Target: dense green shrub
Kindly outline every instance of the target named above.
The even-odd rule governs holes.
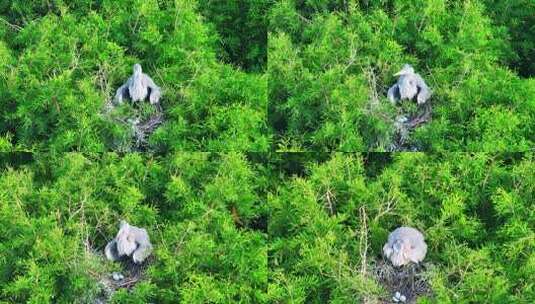
[[[349,0],[79,0],[0,1],[0,303],[152,303],[380,303],[391,300],[392,290],[374,276],[383,263],[381,251],[390,231],[401,225],[413,226],[424,232],[429,250],[421,271],[431,291],[418,298],[418,303],[535,303],[535,208],[535,164],[532,151],[535,141],[535,65],[535,3],[531,0]],[[390,150],[395,133],[393,122],[403,110],[416,111],[416,104],[391,105],[384,96],[404,63],[411,63],[433,89],[433,119],[411,134],[411,147],[431,153],[354,153]],[[131,126],[113,121],[129,113],[155,114],[153,106],[124,104],[109,113],[104,110],[118,87],[130,76],[133,63],[139,63],[163,90],[162,104],[165,120],[141,149],[133,144]],[[127,264],[109,262],[103,255],[104,246],[114,237],[121,219],[147,229],[155,249],[149,261],[138,268],[143,274],[131,288],[120,288],[110,295],[103,285],[116,270],[127,274]]]
[[[506,26],[510,34],[510,42],[517,55],[508,59],[510,65],[522,75],[526,77],[535,75],[535,42],[533,38],[535,35],[535,3],[530,0],[488,0],[483,2],[485,2],[488,14],[492,16],[496,24]]]
[[[118,220],[123,219],[149,230],[155,251],[144,278],[131,290],[119,290],[113,297],[113,302],[212,303],[357,303],[390,298],[389,292],[371,275],[381,259],[381,250],[389,232],[400,225],[414,226],[424,232],[429,247],[426,274],[433,293],[424,300],[448,303],[529,303],[535,301],[535,293],[531,279],[535,273],[535,215],[532,204],[535,187],[533,154],[444,154],[398,153],[343,154],[339,153],[237,154],[177,153],[158,158],[141,154],[116,155],[46,154],[3,154],[0,163],[0,300],[8,302],[86,302],[99,294],[101,278],[121,268],[102,257],[103,245],[116,234]]]
[[[0,17],[7,22],[0,23],[0,130],[2,146],[11,145],[18,149],[65,151],[89,151],[100,152],[116,148],[118,139],[123,138],[130,130],[111,122],[102,114],[104,105],[131,73],[133,63],[140,62],[145,69],[164,90],[163,105],[166,121],[150,139],[150,150],[161,152],[172,150],[238,150],[259,151],[268,150],[270,138],[266,131],[267,88],[266,78],[260,74],[248,74],[217,60],[218,39],[215,30],[204,22],[195,1],[148,1],[124,0],[119,1],[85,1],[75,5],[60,1],[38,1],[26,6],[27,1],[14,1],[0,9]],[[259,19],[255,30],[259,33],[267,31]],[[255,20],[249,20],[252,28]]]
[[[535,300],[535,290],[531,280],[535,271],[535,214],[533,209],[534,177],[533,155],[450,154],[436,155],[405,153],[403,154],[367,155],[334,154],[326,161],[317,161],[313,155],[297,160],[289,157],[290,162],[301,162],[300,175],[287,175],[269,201],[271,209],[269,224],[271,281],[268,294],[277,303],[361,303],[367,300],[373,303],[382,295],[387,298],[371,275],[374,266],[380,257],[388,232],[401,225],[413,226],[424,232],[429,249],[426,260],[433,265],[428,274],[435,300],[441,303],[530,303]]]
[[[267,59],[267,14],[272,0],[234,0],[230,1],[200,1],[199,6],[202,13],[206,16],[207,20],[214,24],[220,36],[221,54],[220,52],[219,57],[226,61],[240,66],[248,70],[264,70]]]
[[[104,246],[116,233],[119,219],[124,219],[148,229],[155,247],[154,260],[149,266],[144,280],[131,292],[122,291],[115,294],[114,301],[120,302],[197,303],[240,303],[264,302],[266,298],[267,276],[267,258],[265,224],[266,203],[260,195],[268,187],[260,173],[264,170],[261,162],[250,162],[245,155],[235,154],[218,155],[202,153],[171,154],[165,158],[154,158],[138,154],[89,156],[68,154],[58,158],[37,156],[35,161],[6,159],[2,164],[0,181],[0,301],[43,303],[58,303],[89,302],[99,291],[98,279],[115,266],[103,259],[102,252]]]
[[[349,1],[308,1],[282,0],[275,4],[270,13],[268,65],[269,73],[269,113],[270,123],[277,134],[276,147],[281,150],[328,150],[357,151],[384,150],[389,146],[393,130],[393,124],[397,111],[384,97],[388,88],[395,80],[393,75],[405,63],[413,64],[426,80],[434,92],[432,103],[434,113],[432,122],[418,129],[412,138],[422,150],[447,151],[524,151],[533,146],[535,95],[533,80],[521,79],[507,68],[508,63],[530,70],[530,38],[522,39],[528,33],[518,28],[534,27],[529,17],[523,15],[517,5],[511,14],[520,14],[511,22],[511,27],[497,26],[507,19],[506,15],[497,21],[494,16],[502,13],[499,7],[508,6],[509,1],[495,1],[501,4],[494,6],[482,1],[361,1],[357,3]],[[524,13],[533,12],[532,6],[528,5]],[[518,57],[514,50],[524,54]]]

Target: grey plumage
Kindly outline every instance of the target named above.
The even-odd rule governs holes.
[[[150,104],[157,104],[161,96],[161,90],[148,75],[143,73],[142,70],[141,65],[136,63],[133,67],[133,75],[116,91],[115,100],[114,98],[116,104],[121,104],[124,98],[129,98],[133,102],[142,101],[149,97]]]
[[[106,245],[105,250],[105,254],[108,259],[112,261],[116,261],[126,257],[131,257],[136,264],[142,263],[152,252],[152,245],[150,242],[149,235],[145,229],[129,225],[126,221],[121,221],[119,231],[115,238]]]
[[[423,104],[429,100],[431,96],[431,91],[421,76],[415,72],[412,66],[405,64],[403,69],[394,75],[399,77],[397,83],[392,86],[388,91],[387,96],[390,101],[394,104],[400,100],[404,100],[406,99],[411,100],[416,97],[417,102],[419,105]]]
[[[409,262],[417,263],[421,262],[425,257],[427,252],[427,246],[425,242],[423,234],[416,229],[409,227],[399,227],[389,234],[387,243],[383,247],[383,255],[390,260],[395,267],[401,266],[411,263]]]

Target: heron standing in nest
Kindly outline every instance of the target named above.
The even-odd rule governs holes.
[[[399,77],[397,83],[392,86],[388,91],[387,96],[390,101],[394,104],[401,100],[411,100],[415,98],[419,106],[425,103],[430,99],[431,95],[431,91],[423,79],[419,74],[415,73],[414,69],[410,64],[405,64],[401,71],[393,75]]]
[[[123,104],[123,99],[129,99],[135,110],[133,117],[119,119],[120,122],[129,126],[132,131],[132,136],[135,140],[134,145],[135,149],[142,150],[147,146],[147,136],[153,133],[156,128],[164,121],[163,111],[160,103],[160,99],[162,95],[162,91],[147,74],[143,73],[141,65],[137,62],[133,67],[133,74],[122,86],[117,89],[113,102],[107,102],[105,110],[108,114],[115,106]],[[143,104],[139,102],[148,100],[156,111],[148,118],[139,117],[147,114],[143,109]]]
[[[115,100],[116,104],[120,104],[123,102],[123,98],[129,98],[133,102],[142,101],[149,97],[150,104],[158,104],[161,96],[161,90],[148,75],[142,72],[142,68],[140,64],[136,63],[133,67],[133,75],[116,91]]]

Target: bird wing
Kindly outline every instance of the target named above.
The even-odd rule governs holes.
[[[132,256],[134,263],[139,264],[141,263],[151,254],[152,250],[152,246],[150,243],[145,246],[139,246],[134,252]]]
[[[138,245],[137,249],[133,252],[132,257],[134,262],[138,264],[144,261],[151,253],[153,248],[151,243],[150,242],[148,233],[145,229],[141,228],[137,228],[136,230],[135,228],[136,238],[136,242]]]
[[[396,103],[400,98],[400,93],[398,84],[396,82],[388,91],[387,96],[389,100],[390,100],[392,104],[396,104]]]
[[[424,81],[421,77],[422,76],[417,75],[416,80],[416,84],[418,89],[417,98],[417,103],[421,105],[425,103],[431,96],[431,91]]]
[[[412,262],[418,263],[422,261],[425,257],[427,252],[427,247],[426,243],[422,241],[415,245],[410,254],[409,257]]]
[[[161,90],[148,75],[144,74],[144,83],[149,90],[149,100],[151,104],[156,104],[158,103],[161,96]]]
[[[117,89],[114,99],[115,104],[119,105],[122,104],[124,98],[128,98],[129,95],[128,90],[128,82],[127,82]]]
[[[120,257],[118,252],[116,240],[114,239],[107,244],[105,248],[105,254],[108,260],[115,261],[117,261]]]
[[[393,251],[391,246],[390,242],[387,242],[383,247],[383,253],[386,258],[390,258],[391,255]]]

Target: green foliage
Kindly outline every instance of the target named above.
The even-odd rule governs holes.
[[[534,69],[530,66],[532,49],[528,36],[533,27],[531,20],[532,4],[521,5],[518,0],[511,9],[508,1],[493,1],[500,3],[491,7],[491,1],[348,1],[309,1],[281,0],[270,10],[269,69],[269,120],[276,133],[276,148],[282,150],[326,150],[357,151],[384,150],[389,146],[393,130],[393,122],[399,111],[389,105],[385,97],[387,89],[395,82],[393,75],[405,63],[410,63],[423,75],[433,91],[433,121],[418,129],[413,139],[424,151],[525,151],[533,146],[533,137],[535,88],[531,80],[521,79],[505,65],[522,66],[523,74]]]
[[[535,208],[535,164],[532,152],[535,142],[535,61],[535,3],[531,0],[275,0],[78,0],[0,1],[0,303],[276,303],[383,303],[392,299],[391,290],[374,276],[382,263],[382,248],[390,231],[404,224],[423,231],[429,248],[422,272],[432,291],[418,298],[417,303],[535,303]],[[391,149],[396,133],[394,123],[399,115],[420,111],[415,103],[390,104],[385,95],[404,63],[412,64],[432,89],[432,119],[410,134],[411,147],[431,153],[358,153]],[[116,233],[120,219],[147,229],[155,249],[142,268],[140,278],[128,288],[107,289],[112,271],[126,272],[125,263],[113,263],[104,258],[103,249]],[[117,88],[129,78],[134,63],[139,63],[162,89],[163,122],[147,139],[147,146],[135,149],[128,117],[144,121],[158,112],[154,105],[126,103],[109,108]]]
[[[112,263],[105,261],[102,251],[107,241],[116,233],[119,220],[124,219],[139,226],[147,227],[156,250],[145,279],[132,292],[120,291],[113,298],[118,303],[176,303],[177,299],[185,303],[241,303],[266,302],[267,266],[266,233],[261,229],[255,228],[266,212],[266,205],[259,195],[263,186],[255,181],[262,164],[250,162],[245,155],[237,154],[219,155],[199,153],[186,153],[158,159],[139,154],[88,156],[68,154],[58,158],[41,157],[16,169],[11,168],[9,160],[0,177],[0,300],[12,302],[55,303],[88,302],[100,292],[99,279],[112,269]]]
[[[259,71],[265,69],[265,65],[267,60],[267,15],[271,0],[234,0],[230,1],[200,1],[199,9],[209,22],[213,23],[220,36],[220,42],[221,52],[217,55],[226,62],[233,63],[246,69]]]
[[[36,150],[101,152],[112,149],[119,133],[118,126],[103,115],[103,107],[113,96],[117,88],[129,77],[133,63],[140,62],[148,74],[162,87],[164,94],[162,104],[166,121],[150,141],[150,150],[161,152],[172,150],[231,150],[266,151],[271,143],[266,130],[267,89],[263,75],[243,72],[216,59],[217,35],[198,13],[197,3],[190,1],[148,1],[125,0],[121,1],[87,1],[69,5],[61,1],[37,1],[30,5],[25,5],[27,1],[15,1],[0,9],[0,16],[5,22],[0,27],[0,135],[11,134],[10,143],[24,149]],[[253,18],[260,8],[253,8],[249,25],[259,36],[266,29],[261,20]]]
[[[371,274],[376,261],[380,259],[381,251],[389,231],[401,225],[413,226],[424,232],[428,246],[427,260],[434,265],[429,275],[436,300],[441,303],[529,303],[535,299],[535,293],[531,278],[534,270],[533,257],[535,225],[535,214],[532,207],[533,193],[534,165],[532,155],[447,154],[433,155],[405,153],[394,155],[391,164],[375,155],[334,154],[326,161],[319,161],[313,156],[300,160],[306,166],[300,176],[289,176],[283,180],[269,201],[271,209],[269,225],[271,267],[273,280],[268,293],[277,303],[360,303],[377,299],[381,294],[381,288]]]
[[[531,0],[511,0],[507,1],[501,0],[488,0],[483,2],[485,2],[488,14],[494,18],[496,24],[507,27],[510,37],[511,44],[517,55],[508,59],[510,65],[516,70],[518,70],[519,74],[526,77],[534,76],[535,72],[535,43],[532,38],[535,34],[535,3]]]
[[[535,182],[533,154],[427,154],[417,153],[377,154],[308,153],[248,154],[174,153],[159,157],[141,154],[95,154],[3,154],[0,163],[0,301],[11,302],[61,303],[86,302],[102,293],[101,279],[121,267],[104,259],[102,249],[116,232],[118,220],[123,219],[148,229],[155,251],[142,280],[130,290],[120,290],[113,295],[112,303],[272,303],[358,303],[392,297],[373,275],[389,232],[401,225],[414,226],[424,233],[428,247],[426,275],[433,293],[419,300],[455,303],[531,303],[535,298],[535,291],[531,279],[534,275],[535,215],[532,204]]]

